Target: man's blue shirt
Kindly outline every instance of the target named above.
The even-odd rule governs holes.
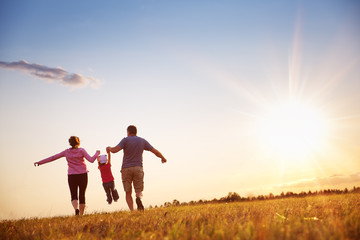
[[[122,148],[124,152],[123,160],[122,169],[132,167],[139,166],[143,167],[143,157],[142,155],[144,150],[151,151],[153,148],[146,140],[137,136],[128,136],[130,137],[123,138],[118,145],[118,146]]]

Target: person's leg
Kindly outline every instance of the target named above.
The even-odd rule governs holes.
[[[111,193],[114,201],[116,202],[119,198],[119,196],[117,190],[115,189],[115,185],[114,181],[111,182],[111,186],[110,190],[111,188]]]
[[[112,203],[111,188],[111,184],[109,183],[103,183],[103,186],[106,193],[107,199],[108,204],[111,204]]]
[[[84,173],[79,175],[80,179],[79,184],[79,193],[80,211],[80,215],[82,215],[84,214],[85,206],[85,194],[88,182],[88,178],[87,173]]]
[[[79,214],[78,203],[77,190],[78,186],[76,182],[76,175],[68,175],[68,183],[71,195],[71,202],[73,207],[75,211],[75,215],[77,215]]]
[[[129,208],[132,212],[134,210],[133,207],[133,200],[131,194],[132,196],[132,180],[133,176],[131,169],[133,168],[125,168],[121,170],[122,179],[124,190],[126,193],[126,201]]]
[[[131,212],[132,211],[134,210],[133,206],[133,202],[132,193],[130,190],[130,192],[126,192],[126,201]]]
[[[80,216],[84,215],[84,213],[86,205],[84,204],[80,204],[79,209],[79,214]]]
[[[136,196],[137,209],[141,211],[144,211],[144,207],[141,200],[142,194],[142,192],[144,188],[144,175],[143,168],[141,167],[137,167],[135,168],[134,179],[134,185]]]
[[[72,200],[71,202],[73,207],[75,211],[79,208],[78,200]]]

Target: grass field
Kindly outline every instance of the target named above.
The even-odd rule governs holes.
[[[178,206],[150,209],[143,213],[137,212],[122,212],[94,214],[78,217],[62,217],[38,219],[29,219],[13,221],[2,221],[0,227],[0,239],[98,239],[102,238],[109,239],[360,239],[360,194],[344,194],[346,195],[313,196],[302,198],[291,198],[260,201],[197,205],[193,206]]]

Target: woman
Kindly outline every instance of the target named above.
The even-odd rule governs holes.
[[[38,166],[58,159],[65,156],[68,163],[68,182],[70,190],[71,196],[72,205],[75,211],[75,215],[83,215],[85,207],[85,192],[87,187],[88,179],[87,173],[88,171],[84,159],[85,158],[92,163],[96,160],[100,153],[98,149],[95,154],[92,158],[83,148],[79,148],[80,144],[79,138],[75,136],[71,136],[69,139],[69,143],[72,147],[60,153],[40,161],[34,163],[34,166]],[[79,210],[78,198],[80,201],[80,208]],[[78,188],[79,190],[79,199],[78,196]]]

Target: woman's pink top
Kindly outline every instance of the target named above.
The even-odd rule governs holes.
[[[111,168],[111,164],[110,163],[106,163],[108,164],[101,165],[98,167],[101,173],[101,175],[103,183],[105,183],[109,182],[114,181],[114,178],[112,174]]]
[[[86,151],[86,150],[82,148],[73,149],[69,148],[62,152],[50,157],[43,160],[39,161],[39,165],[41,165],[58,159],[65,156],[68,163],[68,175],[87,173],[88,171],[85,162],[84,158],[86,158],[89,162],[93,163],[97,158],[99,154],[95,152],[95,155],[91,157]]]

